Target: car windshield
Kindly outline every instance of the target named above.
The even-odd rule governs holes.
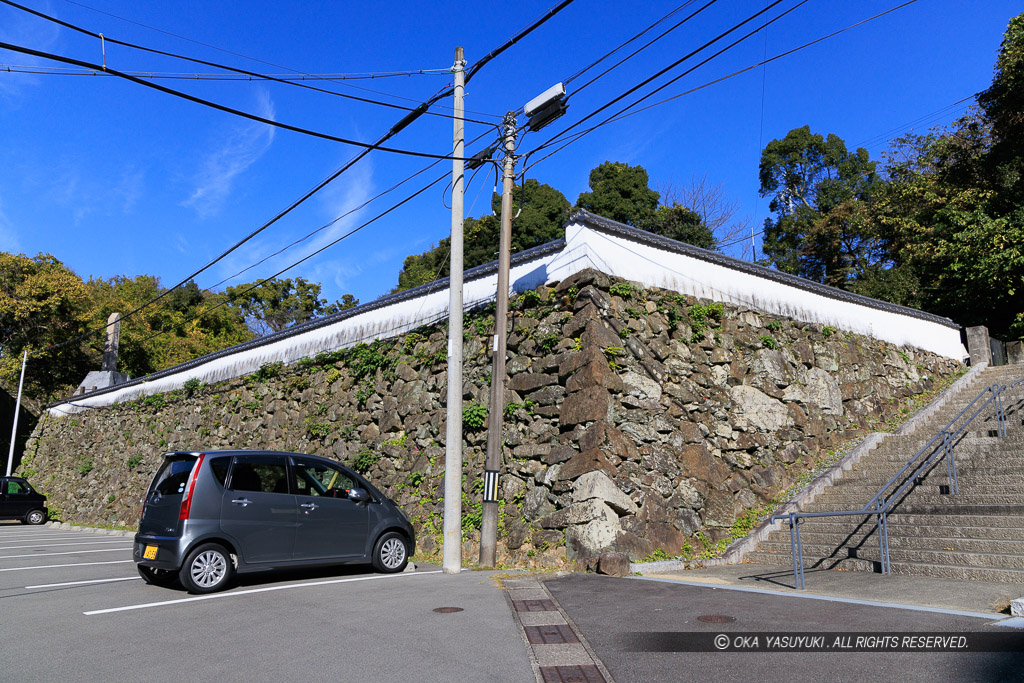
[[[161,467],[154,479],[151,491],[164,495],[178,495],[183,494],[188,477],[197,458],[195,455],[182,454],[165,458]]]

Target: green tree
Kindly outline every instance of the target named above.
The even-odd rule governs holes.
[[[641,166],[633,166],[620,162],[607,161],[591,171],[589,175],[590,192],[580,193],[576,205],[598,215],[626,224],[640,227],[644,222],[652,219],[658,207],[659,194],[650,188],[647,171]]]
[[[1014,214],[1018,223],[1024,211],[1024,106],[1024,13],[1010,20],[996,61],[993,81],[990,87],[977,97],[990,131],[991,145],[982,161],[991,186],[997,193],[993,198],[993,210],[1005,215]]]
[[[302,277],[293,278],[271,278],[256,286],[252,283],[226,287],[225,293],[231,305],[240,310],[251,330],[258,336],[263,336],[280,331],[294,324],[307,321],[323,314],[328,302],[320,297],[321,287],[320,283],[308,282]]]
[[[107,279],[91,279],[86,285],[89,295],[88,327],[95,329],[105,325],[110,314],[116,312],[129,316],[121,322],[118,361],[119,371],[138,377],[249,340],[253,337],[238,309],[224,305],[224,295],[201,289],[192,281],[168,293],[155,276],[141,275],[136,277],[117,276]],[[106,334],[98,333],[89,339],[92,369],[97,369]],[[130,313],[162,294],[161,298],[135,313]]]
[[[10,387],[16,387],[19,379],[23,351],[29,352],[25,387],[26,393],[35,398],[48,398],[79,382],[86,371],[88,360],[84,345],[80,343],[62,345],[84,331],[84,316],[88,303],[88,295],[82,280],[53,255],[41,254],[34,257],[0,252],[0,378]]]
[[[561,192],[534,179],[528,179],[521,185],[514,186],[512,195],[513,215],[511,238],[511,252],[516,253],[564,236],[564,223],[569,214],[570,204]],[[399,274],[397,287],[392,291],[403,291],[449,275],[450,238],[445,238],[424,253],[407,256]],[[486,215],[479,218],[467,218],[464,223],[464,267],[468,269],[496,260],[499,242],[500,220],[497,215]],[[501,194],[494,194],[492,198],[492,212],[500,216]]]
[[[714,234],[704,222],[699,214],[685,206],[675,204],[671,206],[660,206],[651,217],[640,224],[641,229],[675,240],[707,249],[714,249],[716,242]]]
[[[762,153],[759,172],[761,196],[771,197],[769,208],[777,217],[766,219],[763,248],[771,263],[780,270],[839,287],[847,287],[853,279],[865,277],[871,269],[886,266],[888,246],[878,233],[864,204],[880,186],[880,180],[866,150],[848,151],[842,139],[831,133],[827,138],[811,132],[809,126],[791,130],[784,138],[770,141]]]

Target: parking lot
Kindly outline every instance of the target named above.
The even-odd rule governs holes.
[[[421,566],[416,571],[389,575],[373,573],[369,567],[344,567],[313,571],[253,574],[240,577],[229,591],[203,596],[147,585],[140,579],[131,558],[132,536],[4,523],[0,525],[0,616],[4,643],[0,651],[0,679],[7,681],[143,679],[161,681],[199,675],[251,680],[328,679],[407,680],[534,680],[533,670],[502,591],[488,572],[466,572],[453,576],[441,574],[437,567]],[[451,613],[434,612],[437,607],[460,607],[462,611]]]

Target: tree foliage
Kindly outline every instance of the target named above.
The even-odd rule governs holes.
[[[328,304],[327,300],[320,298],[321,284],[299,278],[272,278],[254,283],[226,287],[225,294],[230,305],[240,311],[250,329],[259,337],[281,331],[292,325],[354,307],[360,303],[350,294],[344,295],[341,300]]]
[[[659,204],[659,194],[649,187],[649,179],[647,171],[641,166],[633,166],[620,162],[606,161],[589,173],[589,184],[591,191],[579,194],[577,206],[596,214],[615,221],[638,227],[654,218]]]
[[[812,135],[806,126],[768,144],[761,158],[761,194],[772,197],[771,209],[776,215],[765,224],[765,251],[777,268],[893,302],[915,306],[949,317],[963,325],[986,325],[997,338],[1024,337],[1024,144],[1024,14],[1011,19],[997,58],[992,85],[978,96],[978,106],[947,128],[894,139],[880,175],[862,150],[849,154],[839,137]]]

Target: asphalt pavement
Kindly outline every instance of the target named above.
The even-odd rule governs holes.
[[[97,531],[0,523],[0,681],[109,680],[177,681],[190,678],[257,681],[306,680],[554,682],[883,680],[976,681],[1024,680],[1024,621],[999,612],[1017,594],[1017,587],[845,572],[807,572],[807,591],[793,591],[791,572],[747,565],[625,578],[592,575],[465,571],[451,576],[428,564],[398,575],[375,574],[367,566],[244,575],[226,592],[203,596],[143,584],[131,559],[132,537]],[[898,635],[970,636],[969,646],[929,652],[872,650],[850,651],[834,646],[810,650],[753,648],[751,637],[797,636]],[[718,649],[714,637],[728,637],[733,646]]]

